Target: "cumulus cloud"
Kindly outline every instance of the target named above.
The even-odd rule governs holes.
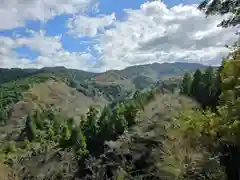
[[[14,39],[8,37],[0,36],[0,67],[5,68],[17,67],[22,68],[40,68],[44,67],[63,66],[70,68],[81,69],[88,70],[91,66],[89,61],[96,59],[92,55],[86,52],[70,52],[64,49],[60,41],[61,37],[57,36],[55,37],[51,37],[45,36],[44,32],[38,33],[34,32],[31,37],[22,37]],[[13,50],[20,47],[25,47],[35,51],[41,54],[37,58],[33,59],[24,58],[17,56],[20,55]]]
[[[45,22],[50,19],[58,15],[63,14],[71,14],[78,13],[81,11],[83,12],[89,8],[89,6],[93,5],[95,2],[95,0],[0,0],[0,5],[1,3],[0,10],[0,30],[12,29],[18,27],[23,27],[26,20],[38,20],[42,22]]]
[[[79,37],[85,36],[94,37],[98,34],[103,32],[107,27],[111,26],[116,18],[114,13],[110,14],[112,15],[101,15],[97,17],[89,17],[81,15],[78,15],[73,18],[70,19],[68,24],[69,32],[78,36]]]
[[[32,37],[24,37],[16,39],[16,46],[20,47],[21,46],[25,46],[40,53],[43,56],[50,54],[52,54],[58,51],[63,49],[61,42],[61,36],[55,36],[53,37],[45,36],[45,33],[42,31],[38,32],[40,33],[34,33]]]
[[[12,38],[0,36],[0,67],[26,67],[63,66],[70,68],[81,69],[95,71],[103,71],[111,69],[120,69],[132,65],[159,62],[159,63],[180,61],[187,62],[198,62],[206,64],[219,64],[221,60],[228,52],[224,47],[225,44],[231,44],[236,38],[234,34],[235,29],[224,29],[216,26],[224,18],[219,16],[212,16],[208,18],[193,5],[179,5],[169,8],[162,1],[147,2],[141,5],[139,9],[125,9],[126,18],[123,20],[117,20],[115,14],[106,15],[102,15],[95,17],[89,17],[78,12],[89,5],[90,0],[54,0],[50,1],[36,0],[2,0],[0,8],[0,30],[23,26],[25,20],[32,20],[36,19],[43,21],[50,19],[57,15],[65,13],[77,13],[68,22],[67,26],[69,30],[69,34],[74,36],[83,37],[87,36],[95,40],[82,52],[68,52],[62,45],[61,36],[51,37],[47,36],[44,32],[31,32],[29,37],[20,36]],[[18,56],[14,49],[20,47],[26,47],[39,53],[39,57],[32,60]]]
[[[196,5],[179,5],[169,8],[162,1],[156,1],[152,2],[148,2],[141,5],[140,9],[135,10],[129,9],[125,10],[128,18],[124,21],[115,21],[114,28],[106,30],[99,38],[98,52],[100,50],[103,54],[99,63],[102,69],[116,68],[120,69],[130,65],[155,62],[172,62],[176,61],[197,62],[208,64],[219,64],[222,56],[226,55],[227,51],[223,46],[226,44],[230,44],[235,40],[234,29],[224,29],[217,27],[217,25],[223,17],[213,16],[205,19],[205,15],[201,12],[197,10]]]

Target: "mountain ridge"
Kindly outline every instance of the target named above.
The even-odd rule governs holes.
[[[99,75],[109,74],[113,73],[123,77],[124,78],[128,78],[136,76],[141,74],[142,75],[150,77],[153,81],[157,81],[158,80],[163,76],[172,76],[174,75],[181,76],[187,71],[194,71],[199,68],[202,69],[202,68],[206,68],[208,66],[202,64],[196,63],[188,63],[177,62],[173,63],[156,63],[139,65],[131,66],[125,68],[121,70],[110,70],[103,72],[98,72],[100,73],[85,71],[84,70],[70,69],[62,66],[50,67],[44,67],[40,69],[31,69],[9,68],[0,68],[0,74],[1,78],[0,80],[0,84],[13,80],[17,78],[23,78],[30,75],[33,75],[41,73],[46,73],[63,74],[69,76],[78,80],[79,82],[82,81],[97,77]],[[5,74],[8,74],[4,76],[6,77],[1,77]]]

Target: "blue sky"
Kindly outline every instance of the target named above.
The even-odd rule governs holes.
[[[74,4],[66,0],[66,3],[61,5],[55,4],[42,4],[42,8],[32,4],[15,4],[15,8],[19,9],[19,14],[6,9],[4,9],[10,20],[2,18],[0,25],[0,57],[2,53],[2,66],[11,67],[15,66],[28,67],[38,67],[60,65],[72,68],[97,71],[98,70],[105,70],[113,68],[123,68],[130,65],[155,62],[176,61],[179,59],[193,61],[207,63],[217,63],[226,52],[218,45],[227,42],[231,42],[233,38],[230,34],[233,30],[217,30],[215,25],[219,17],[215,17],[206,19],[203,14],[197,11],[191,0],[168,0],[151,2],[147,2],[143,0],[105,0],[95,1],[91,4],[86,0],[79,0],[78,4]],[[192,38],[197,34],[203,34],[209,31],[208,27],[219,33],[224,33],[226,37],[222,42],[207,36],[202,36],[202,40]],[[176,35],[177,31],[182,32],[183,30],[191,34],[192,42],[183,43]],[[215,54],[208,53],[200,56],[207,48],[211,48],[216,50]],[[168,42],[161,42],[164,40],[163,35],[170,37],[166,32],[172,33],[170,40],[168,37]],[[209,26],[205,28],[197,23],[204,21]],[[182,44],[168,44],[166,44],[178,39]],[[147,48],[145,46],[153,43],[156,46]],[[199,48],[194,50],[195,43],[199,43]],[[98,4],[97,9],[93,10],[94,3]],[[37,2],[41,2],[41,0],[33,0]],[[197,28],[194,26],[199,26],[199,33]],[[173,32],[171,32],[174,28],[178,28]],[[201,2],[198,0],[194,4]],[[21,13],[21,10],[27,14]],[[200,47],[203,44],[207,46]],[[187,20],[195,20],[190,22]],[[162,43],[162,47],[158,46]],[[210,59],[206,62],[206,58]]]

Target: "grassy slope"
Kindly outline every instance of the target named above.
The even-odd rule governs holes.
[[[36,107],[41,107],[46,108],[51,105],[58,109],[63,113],[72,117],[79,117],[87,111],[89,106],[96,104],[102,106],[108,103],[104,98],[100,97],[90,97],[86,96],[82,93],[68,86],[62,82],[58,82],[51,80],[46,81],[46,82],[38,84],[34,84],[32,88],[27,91],[23,93],[23,100],[14,105],[12,113],[10,120],[16,120],[22,117],[20,116],[29,113],[29,109]]]
[[[86,113],[90,105],[94,105],[105,106],[108,102],[106,99],[100,96],[88,96],[80,92],[73,88],[69,87],[64,79],[57,77],[47,73],[42,73],[35,75],[31,76],[7,83],[1,84],[0,89],[0,96],[1,94],[0,102],[1,112],[11,112],[5,120],[6,124],[0,127],[1,137],[3,137],[7,133],[17,131],[25,122],[25,120],[20,120],[25,118],[33,109],[45,109],[51,106],[59,110],[64,114],[73,117],[78,120],[82,114]]]
[[[13,106],[9,124],[0,128],[1,135],[0,140],[4,138],[5,133],[13,134],[19,130],[19,124],[18,122],[20,118],[26,116],[31,109],[35,107],[47,107],[52,104],[55,107],[60,109],[65,114],[78,117],[87,110],[89,105],[96,104],[105,105],[103,104],[109,103],[103,97],[91,97],[87,96],[73,88],[69,87],[66,83],[65,79],[55,77],[52,74],[66,78],[70,78],[74,77],[78,82],[92,83],[96,88],[103,92],[118,94],[118,93],[123,91],[118,88],[131,87],[134,83],[135,86],[139,84],[144,87],[156,82],[161,74],[164,78],[168,79],[168,76],[176,75],[178,77],[186,71],[181,69],[180,72],[176,72],[176,70],[170,71],[159,70],[156,64],[136,67],[131,67],[121,71],[112,71],[101,74],[104,78],[97,81],[87,82],[90,79],[100,75],[99,74],[91,73],[87,73],[83,71],[71,70],[64,68],[46,68],[34,73],[30,70],[31,73],[20,77],[18,81],[2,84],[3,88],[0,89],[5,98],[3,99],[11,99],[7,105]],[[141,159],[146,151],[145,147],[148,143],[158,139],[162,133],[159,128],[155,123],[167,118],[165,116],[180,110],[186,105],[192,105],[191,101],[183,97],[178,97],[178,95],[162,95],[157,97],[155,101],[149,104],[142,113],[138,117],[142,122],[141,124],[134,127],[129,134],[125,134],[124,139],[133,138],[133,141],[129,142],[120,140],[114,143],[123,143],[124,149],[130,149],[134,161]],[[53,169],[59,165],[59,160],[54,161],[50,158],[40,169],[35,159],[34,158],[24,163],[35,171],[41,171],[46,172],[48,168]],[[71,154],[64,154],[64,158],[65,158],[71,161]],[[157,157],[153,154],[151,154],[147,159],[151,160]],[[19,94],[22,94],[22,101],[15,97],[15,95],[19,96]],[[9,78],[7,81],[15,80],[17,76],[13,76],[13,79]],[[132,147],[127,146],[131,143]],[[195,67],[191,69],[189,70],[195,70]],[[137,151],[141,148],[141,152]],[[21,121],[20,126],[24,121]],[[35,169],[31,167],[36,166]],[[155,147],[155,150],[159,149]]]

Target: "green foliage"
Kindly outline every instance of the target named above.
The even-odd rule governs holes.
[[[40,171],[53,167],[57,169],[55,174],[51,174],[47,171],[42,178],[49,177],[53,178],[55,177],[64,178],[70,173],[65,170],[68,169],[73,175],[70,179],[80,176],[82,170],[84,175],[92,174],[86,171],[86,166],[91,166],[95,164],[87,163],[92,157],[97,159],[105,157],[105,147],[108,141],[117,141],[123,138],[128,139],[128,132],[131,131],[134,137],[129,139],[130,145],[133,140],[137,144],[129,152],[138,154],[131,156],[113,156],[114,163],[116,159],[122,159],[125,169],[119,169],[118,177],[124,179],[138,176],[138,172],[135,173],[130,171],[129,166],[134,170],[139,171],[139,178],[143,178],[154,177],[151,172],[158,167],[152,159],[154,153],[162,150],[158,138],[162,138],[164,129],[159,129],[153,132],[155,124],[146,125],[152,117],[146,120],[139,118],[145,112],[149,111],[149,109],[145,109],[147,105],[153,101],[160,92],[159,87],[149,88],[149,91],[139,91],[127,93],[127,91],[123,85],[115,84],[97,84],[82,81],[85,77],[76,77],[78,72],[73,70],[74,73],[66,75],[67,69],[63,68],[56,68],[53,73],[46,75],[46,72],[51,72],[55,68],[45,68],[41,70],[43,73],[41,78],[39,74],[19,80],[16,83],[10,82],[1,85],[0,89],[3,95],[1,99],[2,119],[7,119],[8,113],[12,105],[21,99],[22,93],[30,88],[33,84],[43,82],[50,78],[55,78],[52,74],[60,73],[62,77],[66,78],[71,86],[81,92],[86,93],[91,96],[97,96],[103,94],[110,100],[116,100],[115,102],[101,110],[97,107],[89,107],[89,111],[83,119],[77,117],[71,118],[65,116],[52,107],[45,109],[37,110],[27,117],[24,129],[18,137],[18,132],[8,136],[5,138],[16,140],[16,149],[19,151],[11,150],[7,150],[11,156],[16,156],[19,166],[25,166],[19,171],[27,174],[29,169],[32,170],[32,167],[37,167],[37,171],[21,177],[33,176],[32,177],[38,176]],[[144,75],[140,73],[141,78],[136,77],[135,83],[139,83],[142,77],[144,81],[142,88],[153,81],[146,70]],[[169,83],[164,84],[172,93],[176,88],[177,84],[171,84],[171,79]],[[169,73],[176,73],[180,74],[184,71],[182,66],[182,69],[170,68]],[[138,132],[137,128],[141,128],[152,132],[143,134]],[[152,67],[158,76],[166,72],[156,69]],[[65,165],[68,167],[63,171],[59,171]],[[111,165],[104,163],[106,169]],[[77,169],[70,169],[77,165]],[[143,142],[144,146],[139,147]],[[107,177],[114,177],[112,174]],[[116,74],[121,73],[116,70]],[[167,115],[169,109],[166,108]],[[150,174],[145,175],[146,171]],[[134,164],[128,163],[133,161]],[[166,103],[166,107],[170,106]],[[139,136],[134,136],[139,133]],[[166,66],[173,66],[168,64]],[[104,162],[109,161],[105,159]],[[118,166],[123,164],[116,164]]]
[[[193,79],[191,87],[191,95],[196,98],[196,101],[197,99],[200,103],[201,99],[202,91],[203,87],[202,74],[202,73],[199,69],[197,70],[196,71],[193,76]]]
[[[240,5],[239,1],[235,0],[224,0],[226,1],[216,0],[211,1],[209,0],[205,0],[197,7],[201,10],[204,11],[204,12],[207,16],[212,15],[218,14],[222,15],[226,14],[231,13],[231,16],[226,19],[223,20],[220,24],[220,26],[224,27],[235,26],[239,25],[240,21],[239,22],[240,16],[240,11],[239,9]]]
[[[86,141],[86,138],[83,133],[81,129],[82,128],[78,128],[76,127],[72,129],[72,131],[70,139],[71,145],[74,146],[74,149],[76,153],[80,156],[86,156],[88,153]]]
[[[24,139],[23,149],[24,148],[25,149],[29,149],[30,147],[30,141],[28,139]]]
[[[10,117],[11,113],[11,109],[12,105],[16,103],[20,100],[22,99],[22,93],[28,90],[33,84],[37,84],[43,82],[44,82],[50,79],[58,80],[59,79],[55,77],[50,74],[37,74],[39,75],[30,76],[26,78],[20,79],[15,81],[11,81],[0,85],[0,119],[3,121],[7,120]]]
[[[37,127],[33,118],[29,116],[27,116],[25,127],[25,130],[26,136],[30,142],[31,141],[32,141],[36,138],[37,134]]]
[[[240,101],[240,91],[239,87],[240,83],[240,75],[239,71],[240,65],[240,56],[237,54],[234,58],[227,61],[223,61],[222,67],[223,66],[221,73],[222,85],[223,92],[221,96],[221,99],[224,103],[226,105],[228,116],[233,119],[240,119],[240,113],[239,115],[240,109],[240,105],[239,107]]]
[[[16,145],[14,141],[11,141],[7,143],[3,149],[3,152],[7,154],[12,153],[14,153],[16,150]]]
[[[209,108],[210,108],[216,112],[216,108],[219,103],[219,99],[221,92],[221,81],[220,77],[221,69],[222,67],[218,68],[216,72],[212,67],[208,67],[203,73],[198,69],[194,74],[192,78],[189,74],[185,74],[182,81],[181,89],[180,93],[187,95],[197,100],[201,105],[204,109]]]
[[[188,97],[191,93],[192,78],[190,74],[188,73],[186,73],[183,78],[182,83],[180,89],[180,93],[183,94],[188,95]]]

